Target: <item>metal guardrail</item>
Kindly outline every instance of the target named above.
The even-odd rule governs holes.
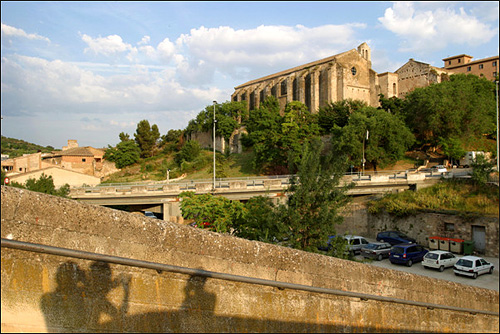
[[[178,192],[195,190],[199,187],[205,189],[210,188],[213,184],[213,179],[205,179],[187,180],[183,179],[170,182],[166,181],[148,181],[128,183],[107,183],[94,186],[90,186],[76,187],[71,189],[71,193],[80,195],[100,193],[108,189],[112,192],[130,192],[134,189],[142,187],[146,192],[163,191],[163,187],[169,185],[174,186],[178,186]],[[406,170],[395,170],[391,171],[374,172],[356,173],[348,173],[343,176],[343,181],[351,181],[355,183],[362,182],[370,182],[374,180],[381,182],[380,177],[386,176],[388,180],[406,180],[410,174],[424,175],[425,179],[434,179],[443,177],[448,178],[454,176],[461,175],[456,172],[434,172],[430,171],[424,172],[418,172]],[[285,187],[289,185],[291,178],[297,175],[279,175],[275,176],[250,177],[230,178],[222,178],[216,179],[215,186],[216,189],[227,189],[231,188],[231,184],[239,183],[245,183],[249,190],[254,187],[264,187],[266,181],[281,181],[280,187]]]
[[[371,300],[423,307],[429,309],[441,309],[474,314],[483,314],[495,316],[499,316],[498,312],[480,310],[428,303],[374,295],[304,285],[243,276],[222,273],[184,267],[163,264],[159,263],[88,252],[32,243],[10,240],[1,238],[1,247],[5,247],[15,249],[81,259],[106,262],[115,264],[156,270],[159,274],[163,271],[185,274],[193,276],[199,276],[231,281],[236,282],[269,286],[284,289],[300,290],[310,292],[349,297],[354,298],[358,298],[364,301]]]

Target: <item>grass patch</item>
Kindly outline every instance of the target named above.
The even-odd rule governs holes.
[[[476,214],[488,216],[499,216],[499,198],[498,187],[494,186],[489,186],[479,187],[466,180],[450,179],[452,180],[443,180],[433,186],[416,191],[407,191],[402,193],[386,195],[380,199],[368,202],[368,208],[369,212],[375,214],[384,211],[396,216],[404,216],[413,215],[421,211],[431,210],[448,211],[453,211],[463,214]]]

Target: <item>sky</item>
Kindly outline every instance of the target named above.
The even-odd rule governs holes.
[[[1,129],[2,135],[60,149],[71,139],[77,140],[80,146],[102,148],[119,144],[119,133],[124,132],[132,138],[141,119],[157,125],[162,135],[173,129],[184,129],[197,114],[215,101],[222,103],[230,100],[235,87],[248,81],[357,48],[364,41],[371,47],[372,67],[377,73],[394,72],[411,58],[442,68],[443,58],[463,54],[479,59],[499,55],[499,1],[450,2],[308,1],[177,2],[117,1],[31,2],[1,1]]]

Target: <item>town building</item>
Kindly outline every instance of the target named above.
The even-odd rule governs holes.
[[[292,101],[299,101],[303,103],[314,113],[321,107],[333,102],[349,99],[361,100],[372,106],[379,106],[379,93],[387,97],[397,96],[397,76],[391,73],[385,73],[379,76],[372,68],[371,57],[371,49],[366,43],[362,43],[358,48],[336,55],[283,71],[250,81],[236,87],[231,97],[232,101],[247,101],[248,110],[256,109],[267,96],[273,95],[278,99],[282,111],[285,105]]]
[[[458,73],[471,74],[486,78],[487,79],[493,81],[498,77],[498,73],[499,55],[495,56],[476,60],[472,60],[474,57],[464,54],[459,55],[442,59],[444,62],[444,68],[448,70],[453,70],[453,72]]]
[[[38,178],[41,173],[53,176],[54,184],[57,185],[69,184],[71,186],[81,186],[82,184],[93,185],[98,184],[101,178],[119,170],[115,166],[113,162],[104,161],[104,156],[105,150],[94,148],[89,146],[83,147],[79,147],[77,140],[68,140],[68,145],[63,147],[61,151],[54,151],[51,153],[41,153],[27,154],[20,157],[5,160],[1,162],[2,168],[11,181],[22,183],[29,178]]]
[[[432,84],[448,80],[450,75],[455,74],[454,70],[439,68],[410,58],[408,62],[398,69],[396,71],[398,92],[397,98],[404,98],[406,94],[417,88],[426,87]]]

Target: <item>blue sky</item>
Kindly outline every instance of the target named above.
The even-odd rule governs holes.
[[[1,95],[2,135],[57,148],[65,147],[68,139],[77,139],[80,146],[105,147],[119,143],[119,132],[126,132],[133,138],[137,125],[143,118],[158,126],[162,135],[173,129],[184,129],[194,117],[214,100],[221,102],[229,101],[235,86],[260,77],[356,48],[360,43],[367,42],[372,49],[372,67],[377,73],[394,72],[411,58],[442,68],[444,58],[465,53],[478,59],[499,55],[499,2],[370,2],[302,1],[254,2],[29,2],[1,1]]]

